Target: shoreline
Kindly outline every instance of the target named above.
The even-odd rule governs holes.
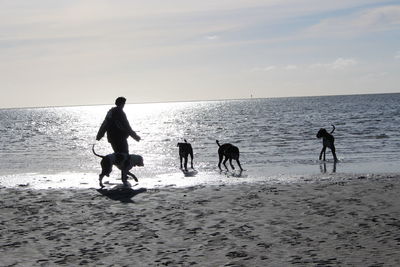
[[[238,185],[245,184],[268,184],[272,185],[281,184],[311,183],[323,181],[348,181],[360,179],[376,179],[396,177],[400,177],[400,173],[391,171],[385,172],[336,172],[304,173],[292,174],[288,173],[265,175],[254,175],[254,173],[246,171],[201,171],[193,170],[186,172],[178,171],[174,172],[158,174],[151,178],[146,176],[138,175],[139,182],[135,183],[130,177],[128,180],[134,187],[144,187],[148,189],[179,188],[183,188],[201,186]],[[60,173],[30,173],[6,174],[0,175],[0,188],[22,188],[35,190],[72,189],[98,189],[98,173],[84,172],[62,172]],[[103,182],[106,186],[122,184],[121,180],[116,171],[109,177],[104,177]]]
[[[344,173],[342,179],[296,183],[244,183],[232,185],[200,185],[183,188],[167,188],[141,189],[140,184],[129,191],[117,192],[117,196],[126,195],[123,199],[111,195],[107,196],[94,189],[56,189],[0,188],[0,222],[3,226],[0,231],[0,262],[6,266],[68,266],[75,265],[106,266],[118,265],[141,266],[365,266],[400,266],[400,175],[377,175],[346,178]]]

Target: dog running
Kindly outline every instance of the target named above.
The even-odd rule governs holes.
[[[121,180],[125,186],[129,186],[129,183],[127,181],[128,175],[132,177],[137,183],[138,181],[136,176],[129,171],[135,166],[144,166],[142,156],[133,154],[118,153],[114,153],[103,156],[96,153],[94,149],[95,144],[93,144],[92,150],[94,154],[102,159],[100,163],[102,169],[99,175],[99,184],[102,189],[104,186],[102,182],[104,176],[110,177],[109,176],[112,170],[112,166],[114,165],[121,170]]]
[[[327,160],[326,159],[326,149],[327,147],[330,148],[335,162],[338,162],[338,159],[336,155],[336,152],[334,144],[334,138],[332,134],[335,130],[335,126],[332,124],[333,129],[332,130],[329,134],[326,130],[327,129],[322,128],[319,130],[316,136],[318,138],[322,138],[322,141],[323,147],[321,151],[319,156],[319,160],[321,160],[323,154],[323,161]]]
[[[218,140],[216,140],[217,145],[219,146],[218,150],[219,160],[218,166],[221,171],[221,163],[225,156],[225,161],[224,159],[223,164],[225,167],[227,171],[228,169],[226,165],[226,161],[229,160],[230,165],[234,171],[234,169],[235,169],[232,163],[233,158],[237,163],[241,171],[243,171],[243,170],[240,163],[239,158],[240,153],[238,147],[228,143],[221,145],[220,144]]]
[[[183,169],[183,166],[185,171],[188,171],[187,166],[188,158],[189,154],[191,158],[191,167],[193,170],[193,151],[192,147],[190,143],[188,143],[186,139],[184,139],[184,143],[180,142],[176,144],[179,148],[180,165],[180,169]],[[184,158],[184,166],[183,164],[182,166],[182,161]]]

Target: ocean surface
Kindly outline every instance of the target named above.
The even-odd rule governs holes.
[[[132,127],[143,139],[139,142],[129,139],[130,152],[143,155],[145,166],[133,170],[143,186],[188,186],[201,183],[218,183],[247,182],[265,180],[277,181],[315,177],[334,176],[338,174],[360,175],[365,174],[399,173],[400,169],[400,94],[363,95],[306,97],[167,103],[137,104],[127,104],[124,109]],[[105,137],[100,141],[94,140],[98,129],[111,105],[94,106],[12,109],[0,109],[0,186],[29,186],[39,188],[65,186],[88,187],[97,186],[97,178],[100,171],[99,158],[92,155],[91,146],[96,143],[96,152],[103,155],[113,152]],[[245,171],[220,172],[217,166],[218,160],[216,138],[222,143],[231,143],[239,147],[241,163]],[[326,162],[318,161],[323,142],[315,136],[320,128],[332,129],[331,123],[337,126],[334,135],[339,163],[335,164],[328,148]],[[179,170],[179,161],[177,143],[187,139],[194,148],[194,171],[185,174]],[[109,178],[103,180],[118,182],[119,172],[116,168]]]

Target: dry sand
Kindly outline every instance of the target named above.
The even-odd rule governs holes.
[[[28,188],[0,189],[0,266],[7,266],[232,266],[400,266],[400,176],[362,177],[339,181],[325,181],[288,184],[246,184],[230,186],[204,186],[148,190],[136,188],[106,196],[93,189],[33,190]]]

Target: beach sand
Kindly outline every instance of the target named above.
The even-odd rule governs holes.
[[[137,187],[107,196],[94,189],[63,189],[35,190],[27,188],[0,188],[0,266],[227,266],[400,266],[400,176],[362,176],[349,179],[283,184],[251,184],[208,186],[199,186],[187,188],[145,189]]]

